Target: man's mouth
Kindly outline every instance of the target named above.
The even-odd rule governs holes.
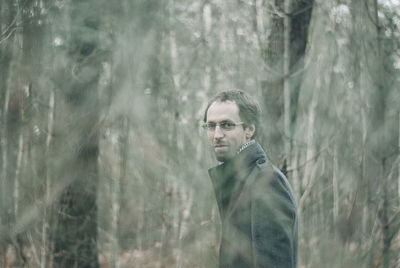
[[[215,146],[214,144],[214,148],[224,148],[228,146],[224,144],[216,144]]]

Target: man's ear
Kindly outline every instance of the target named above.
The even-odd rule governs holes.
[[[254,135],[255,131],[255,125],[253,124],[248,125],[245,129],[245,134],[246,140],[249,140],[247,141],[251,140]]]

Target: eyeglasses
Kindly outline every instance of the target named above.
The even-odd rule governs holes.
[[[244,122],[237,122],[237,123],[229,121],[223,121],[219,123],[210,122],[208,123],[204,123],[202,126],[205,130],[210,131],[215,131],[216,127],[219,126],[222,130],[226,131],[230,131],[234,129],[236,126],[244,124]]]

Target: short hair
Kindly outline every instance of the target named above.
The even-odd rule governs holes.
[[[210,99],[208,103],[205,111],[203,120],[207,123],[207,113],[209,108],[213,103],[217,101],[221,102],[232,101],[236,103],[239,109],[239,115],[241,119],[244,123],[244,128],[248,125],[254,124],[255,128],[255,131],[252,138],[257,137],[258,132],[260,123],[261,109],[259,104],[256,99],[255,99],[247,93],[241,90],[234,89],[236,90],[228,90],[220,92]]]

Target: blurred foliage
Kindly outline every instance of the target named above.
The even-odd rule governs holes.
[[[79,243],[97,243],[99,267],[216,267],[219,241],[219,217],[207,169],[216,164],[200,125],[208,99],[219,90],[240,88],[259,98],[263,110],[262,135],[260,141],[274,163],[285,171],[296,195],[300,220],[299,267],[395,267],[399,266],[400,190],[400,89],[400,2],[393,0],[346,1],[296,0],[185,1],[181,0],[93,1],[5,0],[0,3],[0,189],[0,267],[54,267],[54,260],[66,255],[53,255],[56,242],[60,237],[60,218],[70,216],[59,201],[74,204],[82,217],[97,226],[92,241],[88,242],[75,230],[68,234]],[[74,190],[84,195],[66,202],[65,194],[76,182]],[[80,161],[81,155],[92,156],[92,169]],[[285,114],[289,110],[290,128],[285,130]],[[87,205],[93,196],[98,198],[94,206]],[[283,94],[288,86],[290,90],[289,100]],[[289,3],[290,12],[286,12],[284,3]],[[289,74],[284,71],[285,64],[289,64]]]

